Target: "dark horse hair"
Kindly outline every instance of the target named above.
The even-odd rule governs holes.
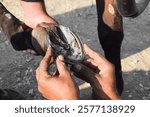
[[[139,16],[145,9],[150,1],[150,0],[116,0],[118,10],[121,15],[125,17],[134,17],[132,18]]]

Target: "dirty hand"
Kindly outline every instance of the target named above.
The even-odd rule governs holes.
[[[52,51],[50,47],[49,47],[44,58],[43,59],[40,64],[36,71],[36,77],[38,84],[38,89],[41,94],[47,99],[54,100],[72,100],[79,99],[79,90],[71,76],[71,75],[66,66],[64,62],[64,60],[63,56],[59,55],[56,60],[56,63],[58,71],[59,72],[58,75],[54,75],[54,76],[49,73],[48,74],[49,65],[52,64],[53,59],[52,56]]]
[[[84,64],[77,64],[73,66],[73,70],[78,77],[88,82],[89,82],[93,89],[93,92],[96,98],[99,99],[121,99],[117,92],[116,85],[115,75],[114,66],[104,58],[104,57],[90,49],[87,45],[84,45],[84,50],[87,55],[89,55],[90,58],[89,58],[82,63]]]

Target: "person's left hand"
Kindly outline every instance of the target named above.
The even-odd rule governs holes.
[[[72,66],[72,70],[77,77],[88,82],[91,86],[93,90],[93,93],[96,99],[121,99],[117,91],[116,84],[115,70],[113,65],[105,58],[100,54],[94,51],[85,44],[84,46],[84,50],[87,55],[89,55],[89,58],[84,61],[83,64],[74,64],[76,65]]]
[[[47,99],[54,100],[72,100],[79,99],[79,90],[77,86],[72,78],[70,73],[67,68],[64,62],[64,59],[62,55],[59,55],[56,60],[56,63],[58,71],[59,72],[58,75],[51,75],[48,71],[50,63],[51,65],[53,60],[52,55],[52,49],[49,47],[44,58],[43,59],[40,64],[36,71],[36,77],[38,84],[38,89],[41,94]]]

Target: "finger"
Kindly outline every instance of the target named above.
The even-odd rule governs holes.
[[[84,45],[83,44],[85,53],[89,55],[94,61],[97,65],[103,63],[104,61],[104,57],[96,52],[95,52],[89,47],[85,44]]]
[[[39,67],[40,71],[46,74],[50,74],[48,72],[49,67],[49,63],[50,65],[52,61],[51,58],[52,60],[52,48],[48,47],[46,54],[43,59],[42,59]]]
[[[41,83],[41,81],[44,81],[50,77],[52,77],[46,73],[41,72],[40,68],[38,67],[36,70],[36,79],[38,83]]]
[[[92,58],[91,58],[84,60],[82,63],[87,66],[91,68],[92,68],[92,69],[97,67],[97,65]]]
[[[46,60],[45,61],[49,62],[51,59],[53,53],[52,52],[52,48],[50,47],[49,46],[44,57],[42,58]]]
[[[82,63],[86,66],[90,68],[93,72],[98,73],[101,71],[99,70],[97,65],[94,61],[94,60],[90,58],[88,59],[83,61]]]
[[[56,60],[57,70],[58,68],[59,75],[65,75],[69,73],[69,72],[64,62],[64,57],[61,55],[59,55]]]
[[[97,66],[99,70],[103,70],[104,68],[112,66],[111,65],[111,63],[104,57],[96,52],[95,52],[91,49],[85,44],[84,45],[84,49],[87,54],[93,59],[93,62],[91,62],[92,64]]]

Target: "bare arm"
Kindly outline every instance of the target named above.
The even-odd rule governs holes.
[[[24,20],[25,24],[32,28],[36,27],[38,23],[39,24],[43,22],[50,23],[58,24],[57,23],[57,21],[55,20],[47,14],[45,7],[44,2],[45,1],[41,0],[41,2],[37,1],[38,2],[28,2],[21,0],[20,2],[24,12]]]

